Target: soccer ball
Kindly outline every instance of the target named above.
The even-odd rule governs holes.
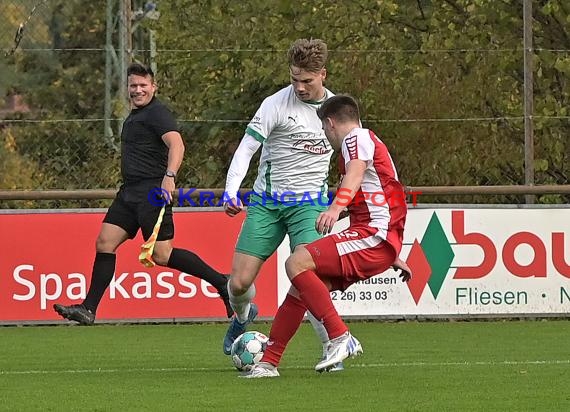
[[[261,332],[255,331],[248,331],[237,337],[231,348],[231,356],[234,366],[240,371],[249,371],[256,364],[260,361],[266,348],[269,338]]]

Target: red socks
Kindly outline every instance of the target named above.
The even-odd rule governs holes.
[[[339,316],[334,306],[330,297],[330,293],[328,289],[319,277],[313,271],[307,270],[294,277],[291,281],[293,285],[299,292],[301,299],[308,309],[317,319],[322,321],[328,333],[329,339],[333,339],[345,333],[349,329]]]
[[[270,332],[269,341],[261,361],[270,363],[275,366],[279,366],[280,361],[287,345],[300,326],[307,308],[317,319],[322,320],[327,331],[329,339],[334,339],[349,330],[338,314],[330,298],[330,293],[325,285],[314,272],[308,270],[299,274],[291,282],[299,292],[301,297],[301,301],[288,293],[276,314]]]
[[[287,294],[286,298],[278,310],[272,324],[268,344],[261,361],[270,363],[277,367],[288,343],[296,332],[302,321],[307,308],[302,301],[291,295]]]

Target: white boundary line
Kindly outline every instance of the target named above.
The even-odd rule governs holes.
[[[560,365],[570,365],[570,360],[540,360],[510,361],[506,360],[504,361],[469,361],[447,362],[404,362],[365,364],[350,364],[350,367],[363,368],[388,368],[421,367],[442,367],[505,366]],[[233,369],[229,368],[225,369],[215,368],[199,368],[184,367],[180,368],[154,368],[96,369],[80,369],[72,370],[68,369],[60,370],[0,370],[0,376],[9,375],[35,375],[58,374],[102,374],[125,373],[165,373],[215,371],[228,371]],[[282,369],[286,370],[297,369],[313,369],[309,367],[290,366]]]
[[[447,362],[411,362],[391,363],[369,364],[352,364],[349,366],[356,367],[370,368],[375,367],[381,368],[390,367],[423,367],[468,366],[510,366],[533,365],[570,365],[570,360],[538,360],[516,361],[510,361],[507,360],[503,361],[469,361]]]

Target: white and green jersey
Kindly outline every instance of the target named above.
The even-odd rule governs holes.
[[[296,97],[293,86],[288,86],[265,99],[246,128],[246,133],[262,143],[262,150],[257,178],[253,190],[258,193],[266,193],[275,196],[300,199],[309,195],[315,200],[320,194],[328,191],[327,180],[330,160],[333,151],[322,129],[321,122],[316,113],[322,102],[304,102]],[[334,94],[325,89],[327,99]]]

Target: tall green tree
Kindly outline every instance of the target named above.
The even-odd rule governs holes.
[[[116,151],[107,145],[103,137],[102,123],[104,96],[104,52],[93,49],[104,49],[105,18],[104,11],[97,2],[70,2],[56,1],[49,3],[49,7],[42,10],[42,17],[31,21],[25,33],[40,30],[48,31],[56,19],[57,39],[58,45],[65,50],[53,50],[54,37],[46,36],[43,40],[27,41],[26,51],[17,51],[14,56],[17,72],[25,74],[25,80],[21,83],[19,92],[25,97],[26,102],[33,110],[22,119],[36,120],[10,126],[16,152],[38,167],[33,175],[35,189],[96,188],[116,187],[118,179],[118,161],[109,161],[117,156]],[[21,181],[18,189],[28,188]]]
[[[179,184],[189,187],[223,187],[227,169],[247,123],[263,99],[288,83],[286,52],[291,42],[300,37],[324,38],[330,48],[327,85],[333,92],[353,94],[362,103],[364,124],[378,132],[391,148],[404,182],[409,185],[491,185],[524,183],[523,0],[365,1],[352,2],[261,0],[242,2],[218,0],[171,0],[159,3],[160,19],[142,21],[142,30],[154,29],[158,40],[157,73],[160,97],[169,103],[179,117],[188,149]],[[39,167],[34,174],[35,188],[114,187],[118,179],[118,153],[103,138],[102,122],[85,120],[103,118],[104,52],[70,51],[46,53],[18,53],[15,72],[28,77],[23,87],[29,104],[46,119],[85,119],[81,122],[31,124],[12,129],[17,152]],[[570,28],[569,6],[562,0],[533,1],[536,184],[568,183],[570,168],[569,118]],[[99,2],[57,2],[69,18],[46,21],[47,42],[58,41],[64,49],[104,48],[104,9]],[[568,199],[560,196],[543,196],[539,202],[560,202]],[[492,200],[515,203],[523,199],[507,195]],[[251,186],[256,168],[252,167],[243,185]],[[487,201],[487,196],[460,200]],[[136,57],[146,61],[148,53],[137,53]],[[437,200],[455,202],[457,198]]]

